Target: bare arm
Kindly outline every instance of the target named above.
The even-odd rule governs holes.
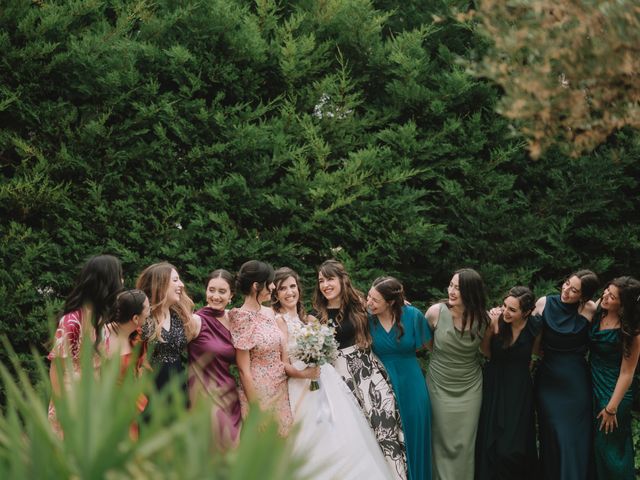
[[[500,315],[496,309],[492,309],[489,313],[490,319],[491,317],[491,322],[488,328],[486,328],[480,347],[482,353],[486,358],[491,359],[491,350],[490,346],[492,337],[498,332],[498,323]]]
[[[202,318],[198,315],[194,313],[191,317],[189,332],[188,342],[190,342],[199,336],[201,330],[202,324]]]
[[[253,378],[250,369],[250,350],[242,350],[238,349],[236,352],[236,360],[239,370],[240,378],[244,391],[249,402],[257,402],[258,398]]]
[[[604,426],[606,434],[613,431],[617,425],[617,418],[615,414],[625,394],[631,385],[640,353],[640,336],[636,336],[633,340],[629,357],[622,356],[621,369],[613,393],[606,406],[599,413],[597,418],[601,418],[600,431]]]

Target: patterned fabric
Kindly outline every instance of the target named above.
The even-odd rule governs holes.
[[[353,394],[373,430],[379,445],[393,474],[395,479],[407,479],[407,467],[404,440],[400,417],[390,380],[380,361],[368,350],[362,350],[356,346],[352,346],[339,350],[339,356],[334,366]]]
[[[72,371],[64,370],[64,377],[61,383],[62,388],[68,389],[72,381],[78,379],[80,374],[80,355],[83,336],[83,323],[87,314],[81,308],[63,315],[58,324],[55,334],[53,347],[47,357],[51,361],[57,358],[64,359],[71,357]],[[55,406],[51,400],[48,409],[48,418],[57,434],[62,437],[62,431],[56,417]],[[95,369],[99,368],[100,362],[99,356],[95,354],[93,363]],[[92,341],[96,338],[92,331],[91,336]]]
[[[182,377],[181,382],[183,391],[186,393],[186,370],[182,360],[182,355],[187,346],[187,340],[182,320],[175,312],[171,311],[170,316],[170,326],[168,331],[163,327],[161,334],[163,341],[156,340],[148,343],[152,351],[150,361],[152,368],[157,372],[155,380],[156,389],[160,390],[176,375]],[[142,327],[142,337],[143,341],[148,342],[153,331],[155,319],[151,318]]]
[[[54,345],[47,358],[52,361],[55,358],[67,358],[71,356],[73,360],[74,367],[79,369],[79,358],[82,333],[83,312],[79,309],[64,315],[59,321],[55,334]]]
[[[267,308],[263,308],[258,312],[253,312],[238,308],[234,308],[229,312],[230,330],[235,348],[241,350],[248,350],[250,354],[250,370],[261,407],[270,410],[274,413],[279,424],[279,432],[283,437],[287,434],[293,422],[288,393],[287,377],[281,355],[284,337],[282,332],[276,323],[273,311]],[[242,389],[240,389],[240,395],[243,417],[246,417],[248,410],[248,401]]]

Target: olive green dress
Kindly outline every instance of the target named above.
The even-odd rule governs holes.
[[[433,480],[472,480],[474,476],[475,444],[482,399],[482,374],[479,349],[482,332],[474,325],[473,336],[468,330],[461,334],[454,326],[450,311],[445,304],[441,304],[439,316],[434,333],[433,351],[427,374],[427,382],[432,410],[432,454]]]

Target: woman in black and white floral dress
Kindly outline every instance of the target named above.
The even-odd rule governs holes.
[[[339,345],[339,355],[334,366],[349,387],[373,430],[379,445],[396,479],[407,479],[407,469],[403,430],[392,386],[383,365],[371,352],[371,338],[368,328],[368,319],[363,295],[352,286],[349,276],[342,264],[335,260],[327,260],[320,266],[314,298],[315,315],[322,321],[334,327]]]

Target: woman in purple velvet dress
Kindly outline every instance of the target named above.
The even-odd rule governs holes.
[[[207,280],[206,291],[207,305],[196,312],[194,318],[199,325],[199,334],[188,344],[189,364],[189,393],[191,404],[202,401],[209,401],[212,405],[211,419],[214,434],[220,446],[226,448],[237,444],[241,422],[241,408],[235,380],[230,371],[230,366],[235,363],[236,352],[229,329],[229,320],[225,309],[233,295],[233,277],[227,270],[219,269],[212,272]]]

